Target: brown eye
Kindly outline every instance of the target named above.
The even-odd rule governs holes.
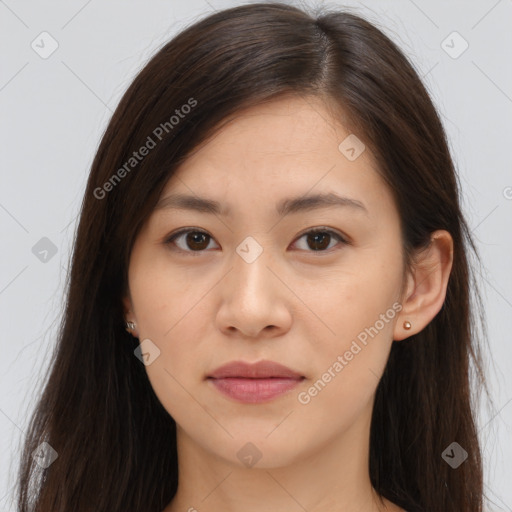
[[[186,235],[185,240],[188,247],[194,250],[200,250],[204,249],[208,246],[209,240],[209,236],[204,233],[198,232],[191,232]]]
[[[307,240],[308,246],[314,250],[318,250],[325,249],[328,247],[330,239],[331,239],[331,235],[327,233],[322,233],[316,232],[318,233],[312,233],[307,235]]]
[[[333,240],[334,239],[343,244],[349,244],[341,235],[331,230],[323,229],[318,229],[314,230],[311,230],[305,233],[296,240],[306,239],[306,247],[301,249],[311,252],[326,252],[326,249],[330,249],[334,245],[330,245]]]
[[[208,248],[209,242],[213,239],[208,233],[201,231],[188,229],[190,230],[183,230],[171,236],[166,242],[166,244],[174,244],[181,250],[185,252],[201,252]]]

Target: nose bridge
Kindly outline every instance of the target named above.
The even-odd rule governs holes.
[[[233,260],[233,273],[232,277],[238,292],[247,293],[247,298],[258,298],[261,292],[270,291],[273,287],[270,281],[273,276],[267,267],[270,263],[271,250],[267,245],[266,249],[255,237],[248,235],[236,248]]]

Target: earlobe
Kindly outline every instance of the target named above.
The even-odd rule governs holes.
[[[441,309],[446,296],[446,292],[453,262],[453,240],[449,232],[441,229],[432,233],[430,245],[415,255],[413,267],[408,276],[407,289],[402,302],[402,309],[395,325],[394,335],[393,339],[397,341],[402,340],[421,331],[428,325]]]
[[[135,338],[139,338],[139,335],[137,329],[137,323],[133,320],[126,318],[125,325],[125,330],[134,336]]]
[[[125,328],[125,330],[131,334],[136,338],[138,338],[139,337],[137,332],[136,330],[137,324],[134,322],[130,321],[126,321]]]
[[[125,330],[137,338],[139,337],[136,329],[137,325],[133,312],[133,308],[131,300],[129,296],[124,296],[122,299],[124,313],[125,323]]]

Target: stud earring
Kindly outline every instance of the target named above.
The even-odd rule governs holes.
[[[134,330],[136,326],[136,324],[135,322],[127,321],[126,324],[126,329],[127,331]]]
[[[404,329],[408,330],[411,329],[412,325],[409,321],[405,321],[403,324]]]

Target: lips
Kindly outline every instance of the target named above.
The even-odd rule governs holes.
[[[259,403],[269,401],[291,390],[299,384],[305,377],[285,366],[271,361],[262,361],[252,364],[241,361],[234,361],[218,368],[209,375],[207,379],[215,389],[224,395],[236,401],[246,403]]]
[[[275,378],[302,379],[303,376],[287,367],[272,361],[268,361],[264,360],[256,363],[246,363],[242,361],[236,361],[228,363],[216,369],[208,377],[217,379],[234,377],[258,379]]]

